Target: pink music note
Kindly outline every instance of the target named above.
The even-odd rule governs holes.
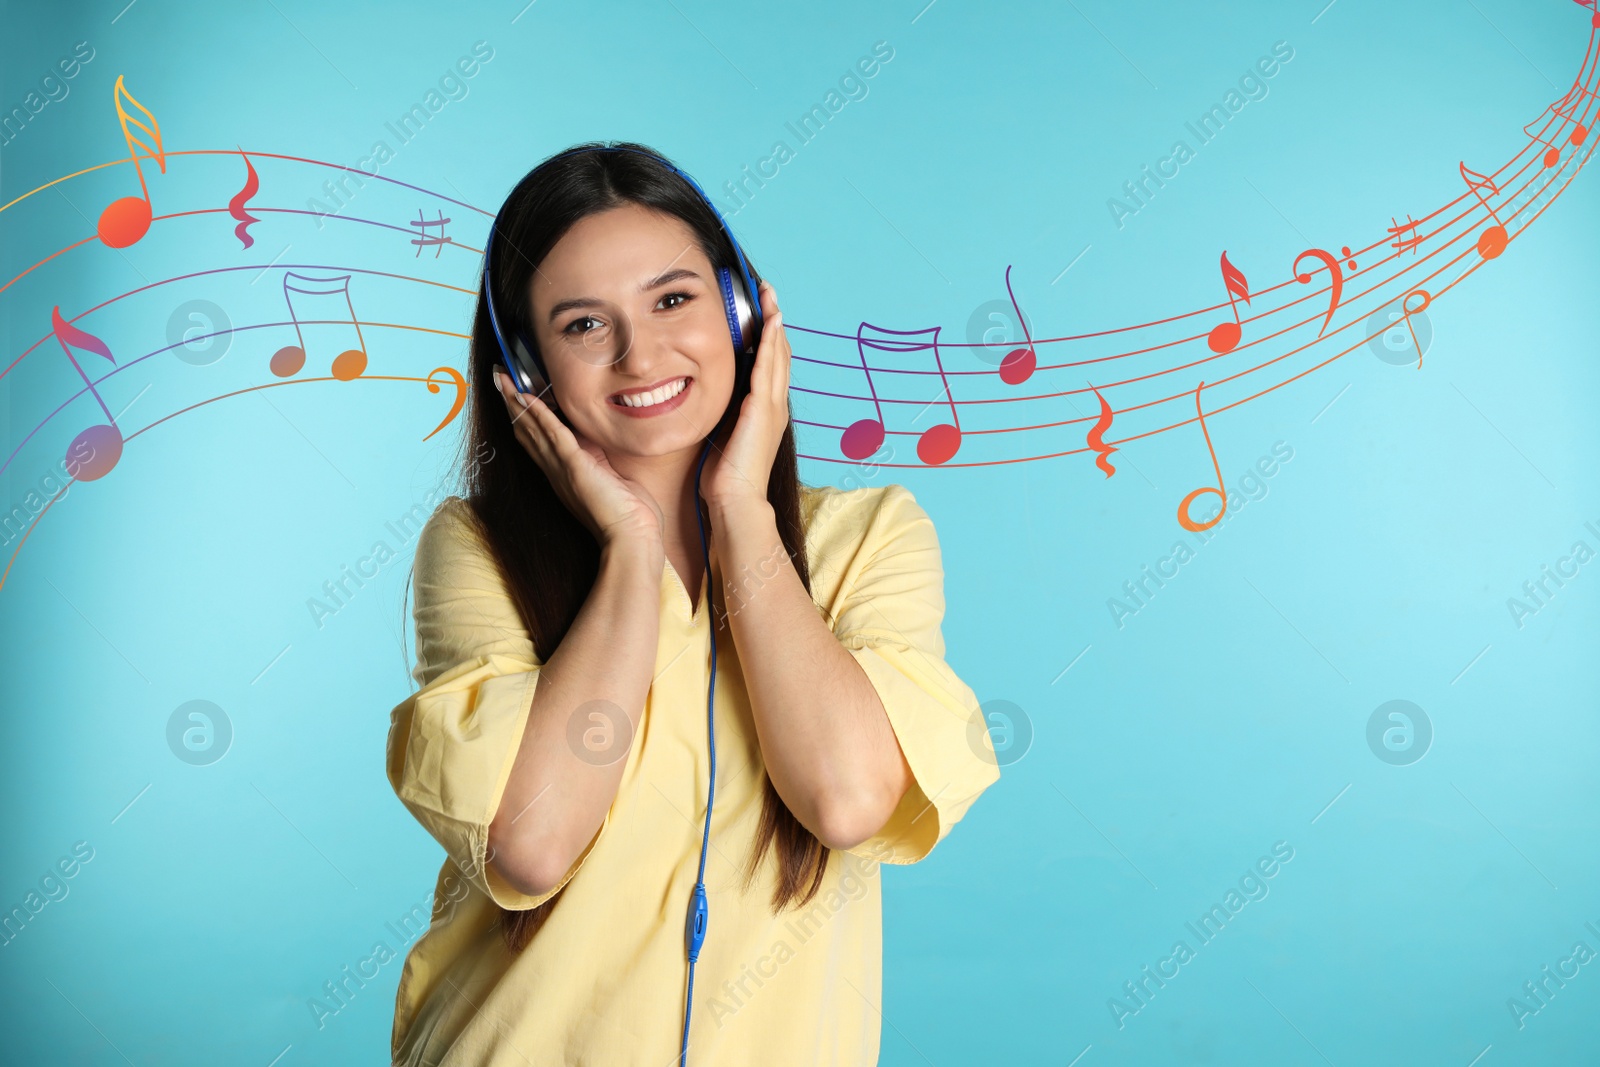
[[[261,221],[247,212],[247,202],[259,191],[259,180],[251,162],[240,146],[240,154],[246,165],[247,173],[244,185],[229,201],[229,214],[239,222],[235,229],[236,236],[241,242],[243,247],[247,249],[253,245],[254,239],[248,232],[249,225]]]
[[[141,189],[141,197],[127,197],[116,200],[103,210],[97,222],[97,234],[106,246],[116,248],[127,247],[141,239],[148,230],[152,220],[150,197],[136,148],[144,148],[164,174],[166,157],[158,123],[151,112],[133,98],[123,85],[123,76],[119,75],[114,86],[114,102],[128,149],[135,166]],[[150,121],[148,125],[129,115],[123,104],[124,97]],[[129,130],[130,122],[151,137],[154,145],[143,142]]]
[[[52,307],[52,330],[62,349],[106,415],[108,423],[92,425],[77,435],[67,449],[68,473],[78,480],[89,481],[102,477],[116,465],[123,450],[123,436],[112,415],[88,376],[77,362],[71,351],[74,347],[100,355],[115,365],[115,358],[104,341],[66,321],[60,314],[58,305]]]
[[[1236,347],[1242,337],[1242,326],[1235,298],[1242,298],[1248,306],[1250,299],[1247,280],[1242,272],[1232,265],[1224,251],[1221,256],[1221,272],[1234,317],[1234,322],[1225,321],[1212,329],[1208,336],[1208,345],[1214,353],[1224,354]]]
[[[349,291],[350,274],[326,278],[312,278],[289,271],[285,275],[282,287],[297,337],[298,344],[281,347],[271,358],[269,365],[273,373],[280,377],[289,377],[299,372],[306,362],[305,341],[290,293],[325,296],[330,295],[343,295],[346,301],[350,322],[356,332],[359,347],[341,352],[331,363],[332,377],[342,381],[349,381],[361,376],[366,367],[368,358],[359,322],[353,307]],[[291,279],[304,285],[313,287],[303,287],[291,284]]]
[[[1496,195],[1501,191],[1491,178],[1468,168],[1461,161],[1460,170],[1462,178],[1495,220],[1495,224],[1485,229],[1478,239],[1477,247],[1483,259],[1493,259],[1503,253],[1509,242],[1509,235],[1494,209],[1484,196],[1482,190],[1487,189]]]
[[[849,459],[863,459],[875,453],[882,445],[885,434],[883,411],[872,377],[873,372],[865,353],[867,347],[890,352],[914,352],[931,350],[943,389],[941,396],[929,404],[945,399],[949,404],[953,422],[936,424],[919,434],[917,454],[926,465],[938,465],[948,461],[959,449],[962,440],[958,414],[938,349],[939,327],[905,331],[890,330],[861,322],[857,333],[858,353],[875,409],[876,417],[863,418],[850,425],[841,436],[841,450]],[[862,334],[868,329],[891,335],[896,339],[867,339]],[[900,340],[916,335],[932,335],[929,341]]]
[[[999,378],[1008,385],[1017,385],[1026,381],[1033,373],[1036,368],[1037,360],[1029,328],[1014,295],[1009,278],[1011,266],[1007,266],[1005,278],[1008,295],[1012,303],[1026,340],[1026,346],[1012,350],[1003,358],[999,368]]]

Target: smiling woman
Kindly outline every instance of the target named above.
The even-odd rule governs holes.
[[[814,488],[800,484],[787,399],[791,354],[775,292],[757,276],[703,192],[669,161],[640,145],[584,145],[541,163],[514,188],[493,225],[472,339],[465,495],[444,500],[419,536],[415,563],[416,692],[392,710],[386,773],[400,800],[448,854],[440,877],[465,877],[474,889],[410,950],[398,989],[392,1055],[400,1064],[661,1063],[797,1065],[877,1062],[882,941],[879,865],[923,859],[999,775],[992,747],[969,744],[970,732],[988,737],[977,698],[944,661],[942,569],[934,526],[904,487]],[[746,971],[782,942],[782,966]]]

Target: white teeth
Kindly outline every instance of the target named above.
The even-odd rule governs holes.
[[[618,399],[623,406],[639,408],[651,406],[662,403],[677,395],[686,387],[687,378],[680,378],[647,393],[619,395]]]

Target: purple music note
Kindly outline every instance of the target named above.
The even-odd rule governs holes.
[[[873,380],[873,372],[864,350],[869,347],[887,352],[908,352],[931,351],[942,386],[942,398],[948,402],[952,421],[935,425],[923,431],[918,437],[917,454],[926,465],[938,465],[946,462],[956,454],[961,444],[959,417],[938,349],[939,327],[905,331],[890,330],[862,322],[857,328],[858,353],[875,410],[875,417],[863,418],[851,424],[842,434],[840,448],[846,457],[858,460],[871,456],[882,446],[885,434],[883,411]],[[869,329],[892,337],[872,339],[863,337],[863,332]],[[920,335],[929,335],[927,342],[908,339]]]
[[[79,481],[96,480],[110,471],[117,463],[123,450],[124,440],[121,432],[103,399],[73,355],[71,349],[76,348],[98,354],[115,365],[115,358],[104,341],[66,321],[60,314],[58,305],[52,307],[52,330],[62,349],[107,417],[108,423],[92,425],[77,435],[67,449],[68,473]]]

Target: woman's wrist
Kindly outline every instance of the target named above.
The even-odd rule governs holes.
[[[643,534],[626,534],[613,537],[602,542],[600,558],[601,569],[620,568],[659,580],[665,561],[664,545],[660,537]]]

